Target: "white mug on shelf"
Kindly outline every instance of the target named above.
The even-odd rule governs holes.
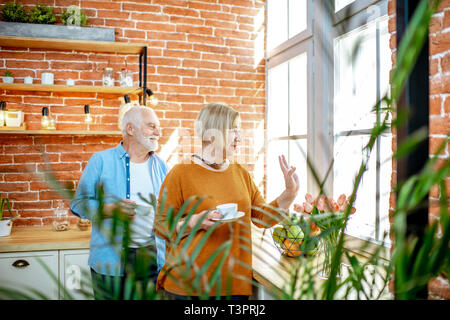
[[[47,72],[43,72],[41,76],[41,83],[47,85],[53,85],[54,83],[54,77],[53,73]]]
[[[33,84],[33,77],[29,76],[28,76],[24,78],[24,83],[27,84]]]

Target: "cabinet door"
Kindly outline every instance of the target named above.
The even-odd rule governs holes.
[[[93,299],[93,293],[90,274],[90,269],[88,265],[89,250],[85,249],[83,250],[60,250],[60,279],[61,283],[64,287],[64,290],[62,287],[60,293],[61,299],[73,299],[80,300]]]
[[[3,289],[10,289],[19,291],[24,294],[33,299],[49,299],[54,300],[59,299],[58,286],[58,251],[40,251],[36,252],[24,252],[0,253],[0,286]],[[12,296],[10,292],[5,294],[4,299],[22,299],[23,297]]]

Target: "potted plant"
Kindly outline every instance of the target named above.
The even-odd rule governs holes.
[[[11,232],[12,225],[13,219],[11,218],[4,218],[3,216],[3,212],[5,203],[10,214],[12,213],[11,210],[11,206],[8,198],[4,198],[0,197],[0,237],[3,236],[9,236]]]
[[[10,2],[5,4],[2,8],[1,13],[2,20],[6,22],[15,22],[24,23],[28,22],[29,18],[22,4],[19,4],[15,2]]]
[[[10,71],[6,70],[5,74],[6,75],[2,77],[4,83],[13,83],[14,81],[14,79]]]
[[[62,23],[65,25],[70,26],[76,26],[81,27],[86,25],[87,21],[87,17],[85,13],[77,6],[72,6],[63,11],[63,12],[61,16]]]
[[[53,14],[53,10],[50,6],[40,5],[42,4],[38,4],[33,8],[30,13],[29,21],[30,23],[41,24],[54,24],[56,21],[56,17],[54,13]]]

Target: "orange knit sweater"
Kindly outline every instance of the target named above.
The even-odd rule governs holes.
[[[278,212],[269,209],[247,170],[239,164],[230,164],[229,168],[221,172],[212,171],[195,164],[178,164],[170,171],[161,187],[159,202],[162,206],[163,191],[167,190],[164,208],[158,208],[155,220],[155,233],[166,240],[166,262],[158,277],[157,284],[157,289],[163,288],[169,292],[180,295],[198,295],[199,290],[191,288],[201,288],[202,292],[208,292],[210,296],[241,295],[252,295],[252,267],[251,222],[260,227],[268,227],[277,223]],[[181,239],[177,245],[175,240],[178,235],[176,231],[169,237],[168,208],[173,207],[175,216],[186,200],[192,196],[197,197],[206,196],[195,210],[195,214],[208,209],[213,209],[220,204],[233,202],[238,204],[238,210],[244,212],[244,216],[235,222],[225,223],[218,222],[218,226],[210,235],[202,247],[202,239],[207,232],[203,230],[192,234],[193,240],[189,239],[189,235]],[[191,257],[196,254],[193,265],[188,265],[183,257]],[[252,206],[261,208],[268,211],[270,215],[251,208]],[[207,269],[202,278],[198,277],[199,271],[203,268]],[[194,200],[182,216],[186,216],[195,201]],[[277,202],[273,201],[270,206],[277,207]],[[227,252],[222,246],[230,245]],[[184,247],[186,254],[181,254]]]

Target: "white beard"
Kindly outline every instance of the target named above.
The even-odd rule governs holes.
[[[158,149],[159,145],[157,140],[149,140],[152,138],[157,138],[155,139],[159,138],[155,136],[144,136],[140,131],[136,137],[136,138],[139,143],[149,151],[155,151]]]

